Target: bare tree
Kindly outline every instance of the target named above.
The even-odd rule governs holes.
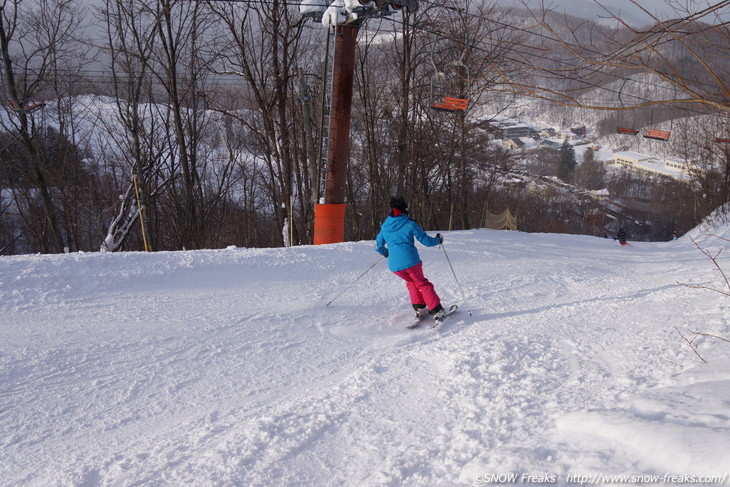
[[[2,82],[3,102],[10,117],[2,117],[2,128],[15,139],[15,146],[22,151],[21,162],[15,169],[33,189],[32,193],[27,193],[26,204],[18,207],[35,239],[35,248],[43,252],[58,252],[70,247],[79,248],[79,198],[87,185],[74,139],[73,112],[64,100],[73,93],[74,81],[70,76],[74,66],[84,65],[86,50],[76,37],[82,17],[79,8],[73,0],[52,0],[36,4],[17,0],[1,2],[0,7],[0,57],[2,61]],[[45,113],[42,100],[55,97],[55,105]],[[58,128],[45,127],[50,121]]]
[[[144,237],[146,249],[153,250],[157,248],[159,239],[156,229],[155,220],[157,202],[155,196],[175,177],[172,172],[164,170],[167,154],[162,135],[165,131],[160,119],[151,108],[155,100],[152,57],[157,43],[157,33],[160,26],[155,12],[143,1],[108,0],[99,12],[99,18],[106,26],[107,41],[105,48],[109,59],[116,112],[117,116],[107,120],[101,112],[97,122],[109,134],[107,146],[97,148],[98,156],[106,161],[108,175],[116,182],[114,190],[121,191],[115,215],[110,219],[107,234],[101,246],[102,250],[114,251],[120,249],[143,210],[145,215],[141,222],[141,232]]]
[[[163,0],[148,5],[156,23],[155,33],[157,45],[152,54],[154,63],[153,73],[162,90],[164,103],[155,105],[163,111],[159,116],[168,121],[170,130],[168,146],[170,151],[171,171],[175,176],[175,181],[164,195],[170,205],[164,205],[166,222],[175,232],[173,245],[189,249],[202,248],[210,237],[208,224],[212,221],[207,214],[211,201],[206,194],[205,184],[207,161],[201,152],[209,117],[206,94],[210,72],[206,53],[209,40],[207,33],[211,26],[206,4],[176,0]],[[215,205],[219,196],[211,196]]]
[[[719,274],[723,282],[720,287],[715,287],[703,285],[693,285],[681,283],[684,286],[696,289],[708,290],[730,298],[730,279],[720,263],[719,259],[722,249],[716,252],[706,248],[702,248],[694,238],[690,237],[690,239],[697,249],[709,259]],[[692,339],[688,339],[678,328],[677,330],[682,342],[685,343],[704,363],[708,363],[700,354],[694,342],[699,336],[712,338],[726,342],[730,342],[729,339],[716,335],[700,331],[689,331],[694,335]],[[717,235],[708,234],[708,236],[714,237],[730,243],[730,239],[725,238]]]
[[[428,228],[451,226],[454,211],[458,211],[458,227],[469,228],[472,216],[480,216],[483,205],[471,200],[478,191],[484,166],[479,166],[492,157],[484,148],[484,131],[468,117],[469,110],[485,98],[492,76],[484,69],[492,69],[482,54],[489,53],[497,57],[508,49],[514,33],[493,20],[498,16],[492,3],[464,1],[458,2],[422,4],[417,12],[402,11],[402,16],[369,27],[378,28],[375,36],[361,36],[356,82],[355,126],[363,128],[364,136],[361,154],[368,163],[368,179],[357,189],[362,193],[369,191],[370,228],[374,228],[387,207],[387,196],[398,193],[407,196],[416,215]],[[445,96],[468,99],[467,110],[437,111],[431,108]],[[354,191],[348,202],[359,201]]]
[[[226,34],[225,45],[221,46],[216,71],[223,75],[241,80],[245,88],[240,95],[237,111],[227,107],[218,107],[222,111],[234,118],[252,135],[255,145],[249,148],[267,168],[264,187],[269,199],[269,209],[279,229],[283,228],[285,219],[292,213],[292,200],[311,199],[311,187],[303,141],[295,134],[301,134],[301,109],[293,95],[297,84],[297,67],[304,63],[303,39],[304,19],[288,4],[280,0],[275,0],[264,5],[212,2],[211,7],[225,27]],[[296,184],[294,172],[299,169],[303,176]],[[299,235],[307,231],[299,225]],[[283,238],[279,232],[279,244],[283,243]]]
[[[429,24],[432,28],[430,60],[431,81],[431,105],[437,97],[448,96],[469,100],[468,110],[440,113],[430,110],[430,116],[435,132],[444,134],[441,144],[443,166],[449,191],[449,205],[459,207],[460,228],[471,228],[470,213],[474,212],[475,206],[471,200],[475,187],[474,180],[476,158],[470,155],[472,149],[481,137],[479,126],[467,117],[472,108],[486,101],[492,91],[498,72],[495,67],[505,71],[512,61],[506,55],[515,44],[521,42],[519,33],[500,21],[501,12],[493,2],[479,2],[466,0],[458,2],[439,3],[437,8],[428,11]]]
[[[667,138],[672,131],[671,148],[682,153],[697,169],[689,171],[699,188],[694,206],[699,218],[730,200],[727,154],[730,126],[726,123],[730,105],[730,31],[721,14],[730,6],[730,1],[707,3],[671,0],[666,3],[673,7],[673,18],[660,18],[636,0],[629,0],[648,18],[647,27],[638,28],[628,23],[605,0],[591,0],[606,13],[600,25],[553,10],[549,1],[542,2],[540,7],[532,7],[523,2],[531,22],[515,23],[513,29],[525,33],[525,41],[510,51],[509,56],[514,62],[506,66],[492,65],[500,80],[492,87],[499,92],[541,100],[548,104],[605,113],[613,122],[603,122],[601,131],[615,132],[622,127],[621,120],[629,120],[631,129],[644,128],[644,135],[653,136],[649,131],[663,124]],[[702,129],[689,129],[681,123],[671,122],[679,116],[691,116],[702,121]]]
[[[696,2],[673,2],[676,18],[662,20],[636,0],[629,1],[644,12],[654,25],[642,29],[631,26],[604,4],[603,0],[591,0],[605,10],[606,17],[614,21],[616,28],[609,28],[552,11],[548,2],[543,2],[541,10],[525,6],[535,23],[531,28],[515,27],[532,33],[533,43],[511,53],[522,61],[507,70],[494,66],[500,77],[502,90],[569,106],[605,110],[633,110],[643,107],[695,105],[722,112],[729,112],[730,89],[726,83],[730,58],[730,31],[719,15],[730,4],[727,0],[695,8]],[[632,97],[628,103],[620,104],[617,96],[609,103],[597,103],[595,98],[586,99],[581,96],[587,88],[603,87],[618,96],[619,90],[605,85],[612,81],[620,83],[635,75],[643,75],[641,79],[635,78],[633,82],[647,87],[641,95]],[[635,93],[642,90],[632,88],[627,90]]]
[[[395,108],[388,95],[383,102],[382,90],[392,81],[391,54],[390,49],[384,49],[382,43],[375,42],[389,34],[395,42],[396,32],[387,33],[377,29],[371,30],[364,30],[359,39],[359,46],[354,79],[354,101],[352,113],[353,126],[358,128],[362,135],[360,140],[352,146],[352,160],[349,170],[359,173],[362,182],[355,186],[348,183],[348,203],[358,205],[354,215],[364,214],[366,218],[359,222],[355,238],[372,238],[375,230],[380,223],[387,206],[387,199],[397,189],[396,177],[398,173],[393,164],[391,139],[393,135],[392,126]]]

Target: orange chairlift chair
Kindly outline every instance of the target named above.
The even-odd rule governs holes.
[[[722,120],[720,126],[720,131],[722,135],[719,135],[715,138],[715,142],[719,144],[730,144],[730,134],[729,136],[728,131],[727,120]]]
[[[441,96],[432,103],[431,108],[438,111],[453,112],[464,111],[468,108],[469,100],[452,96],[444,95],[446,88],[446,73],[440,71],[436,68],[436,64],[434,60],[434,54],[432,48],[431,61],[436,73],[431,81],[431,92],[434,97]],[[466,74],[465,80],[469,80],[469,73],[468,68],[460,59],[447,63],[446,67],[452,67],[455,73],[460,68],[465,70]],[[434,86],[434,79],[436,79],[439,89]],[[439,96],[434,92],[440,91]]]
[[[432,104],[431,108],[436,110],[443,111],[454,112],[462,110],[466,110],[468,106],[468,99],[464,99],[445,96],[441,101],[437,101]]]
[[[643,135],[644,138],[662,141],[668,141],[670,137],[673,126],[673,114],[671,114],[669,118],[670,122],[670,130],[660,130],[652,128],[648,129]],[[652,109],[651,114],[651,122],[650,126],[654,128],[654,109]],[[675,95],[672,99],[676,98],[676,86],[674,89]],[[667,110],[666,105],[663,109],[663,110]]]
[[[673,125],[673,121],[674,120],[670,119],[670,130],[660,130],[652,128],[648,129],[643,135],[644,138],[662,141],[668,141],[671,135],[671,126]],[[652,109],[651,122],[651,126],[654,126],[653,117],[654,112]]]
[[[16,112],[31,113],[45,106],[45,103],[41,102],[30,104],[31,105],[22,106],[12,99],[12,98],[8,100],[12,110]]]
[[[642,136],[645,138],[663,141],[668,141],[671,135],[671,131],[667,131],[654,129],[650,129]]]

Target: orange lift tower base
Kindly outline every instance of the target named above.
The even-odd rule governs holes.
[[[350,140],[349,136],[356,46],[358,27],[342,24],[337,26],[334,66],[334,71],[330,129],[330,139],[327,166],[327,176],[325,198],[325,205],[319,204],[315,207],[314,245],[344,242],[345,187],[350,153]]]
[[[317,204],[315,208],[314,243],[316,245],[335,243],[339,243],[344,241],[344,228],[346,204],[343,203],[339,204]]]

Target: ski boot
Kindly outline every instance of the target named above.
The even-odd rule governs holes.
[[[415,320],[419,320],[424,317],[427,311],[428,311],[425,304],[412,304],[413,307],[415,311]]]
[[[444,320],[446,316],[446,312],[441,304],[440,304],[432,310],[430,310],[430,314],[434,317],[434,327],[439,326]]]

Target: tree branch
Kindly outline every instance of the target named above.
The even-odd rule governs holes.
[[[708,363],[699,353],[696,348],[692,343],[697,336],[697,333],[695,336],[692,340],[690,340],[686,337],[684,335],[681,331],[682,330],[677,329],[682,341],[687,344],[692,351],[705,363]]]
[[[730,343],[730,339],[728,339],[715,335],[703,332],[698,332],[689,330],[692,334],[693,333],[697,336],[704,336],[713,338]]]
[[[699,244],[690,236],[690,239],[693,243],[703,254],[709,258],[719,272],[728,288],[728,291],[726,291],[702,285],[692,285],[679,282],[677,283],[687,287],[697,289],[705,289],[722,294],[726,296],[730,296],[730,280],[718,262],[718,258],[723,249],[721,249],[714,255],[707,249],[701,248]],[[715,235],[707,234],[709,236],[713,236],[727,241],[728,239]]]

